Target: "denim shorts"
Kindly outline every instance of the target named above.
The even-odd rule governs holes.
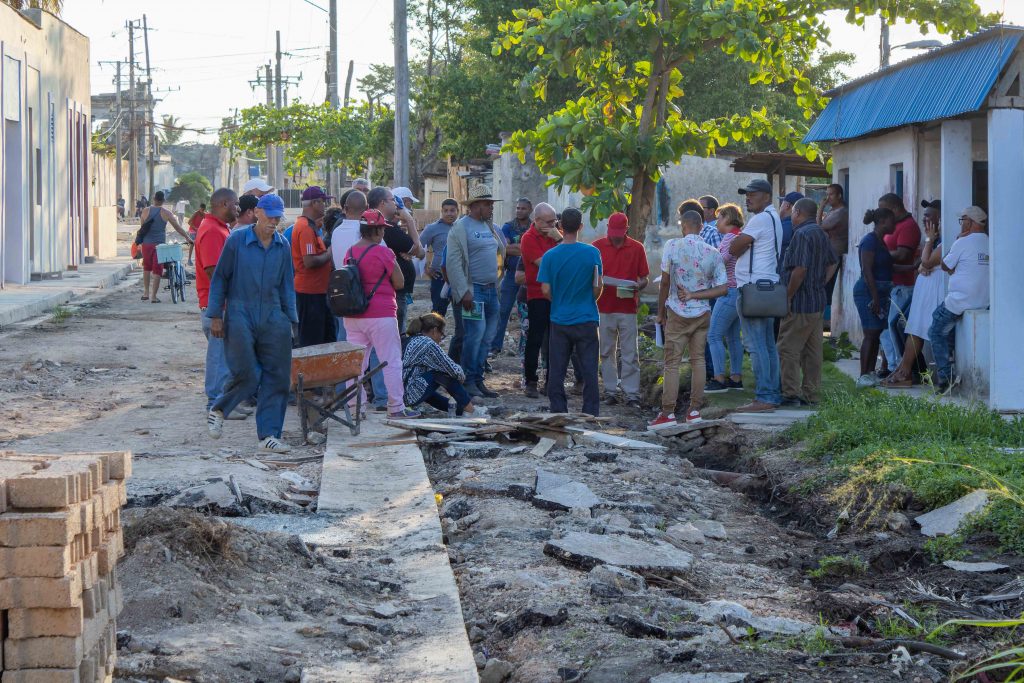
[[[880,308],[879,315],[874,314],[870,308],[872,298],[866,282],[862,277],[856,283],[853,290],[853,297],[861,322],[862,330],[882,330],[886,328],[890,303],[890,295],[892,287],[892,282],[875,281],[875,283],[879,298]]]

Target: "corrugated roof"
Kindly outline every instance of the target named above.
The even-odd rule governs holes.
[[[875,132],[915,123],[949,118],[980,109],[1024,33],[1024,28],[1012,26],[997,26],[950,45],[927,53],[851,82],[831,92],[833,97],[805,137],[804,142],[849,140]]]

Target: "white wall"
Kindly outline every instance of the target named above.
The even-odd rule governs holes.
[[[89,118],[89,39],[55,17],[39,10],[16,11],[0,2],[0,62],[5,66],[0,72],[0,121],[0,149],[4,150],[0,173],[0,187],[5,187],[5,210],[0,212],[0,248],[6,251],[0,263],[0,282],[24,283],[34,274],[53,276],[78,265],[90,249],[89,218],[90,212],[88,162],[90,153]],[[9,192],[14,183],[20,183],[19,201],[13,202]]]
[[[904,201],[909,210],[915,213],[920,201],[918,186],[917,132],[909,127],[884,135],[838,144],[833,149],[833,181],[842,184],[843,173],[848,169],[849,175],[848,203],[849,207],[849,241],[842,281],[837,286],[832,307],[831,322],[833,334],[847,332],[857,344],[861,338],[861,329],[852,293],[854,285],[860,276],[860,268],[855,245],[873,228],[862,224],[863,215],[867,209],[876,207],[878,198],[884,194],[895,191],[890,180],[891,165],[902,163],[904,172]]]

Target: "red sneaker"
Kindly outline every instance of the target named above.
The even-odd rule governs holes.
[[[686,420],[687,423],[695,423],[702,422],[702,418],[700,412],[697,410],[691,410],[687,413]]]
[[[648,429],[652,431],[656,431],[660,429],[664,429],[673,426],[677,424],[676,418],[674,413],[666,414],[662,412],[652,421],[648,423]]]

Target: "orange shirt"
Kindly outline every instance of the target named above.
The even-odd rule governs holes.
[[[230,233],[228,226],[212,214],[206,214],[199,227],[197,236],[195,240],[195,261],[196,265],[195,280],[200,309],[207,307],[210,287],[210,276],[206,274],[206,268],[216,266],[225,243]]]
[[[303,264],[303,255],[318,255],[328,250],[314,227],[305,216],[300,216],[296,221],[293,228],[291,244],[294,272],[294,288],[297,293],[312,294],[326,294],[333,266],[330,260],[318,267],[310,269]]]

